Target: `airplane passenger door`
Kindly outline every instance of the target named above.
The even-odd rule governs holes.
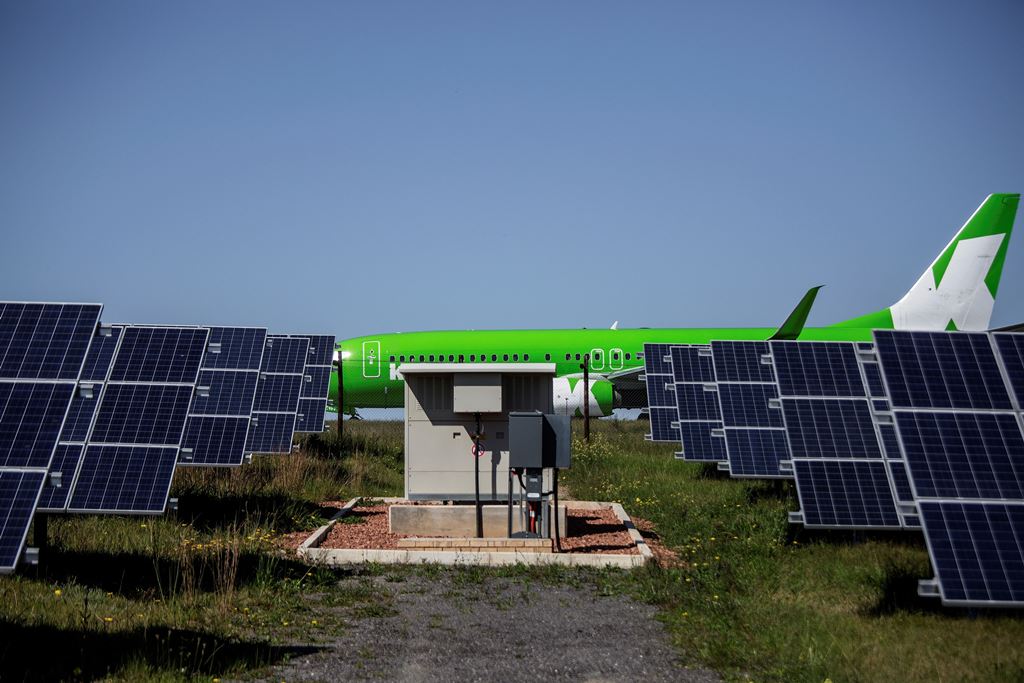
[[[605,363],[602,350],[596,348],[591,350],[590,355],[590,370],[602,370]]]
[[[618,348],[613,348],[609,350],[610,355],[609,362],[609,368],[612,370],[619,370],[623,368],[624,362],[624,358],[623,351]]]
[[[379,378],[381,374],[380,345],[380,341],[364,341],[362,344],[362,373],[364,378]]]

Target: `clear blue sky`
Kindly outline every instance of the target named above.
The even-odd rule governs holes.
[[[689,3],[409,2],[4,2],[0,13],[0,299],[104,301],[107,322],[266,324],[276,331],[326,331],[342,336],[413,329],[580,326],[677,326],[777,324],[810,285],[826,283],[810,323],[824,324],[886,306],[903,294],[987,193],[1024,190],[1024,2],[713,2]],[[1024,321],[1024,215],[1011,245],[993,324]]]

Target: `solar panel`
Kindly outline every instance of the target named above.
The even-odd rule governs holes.
[[[259,378],[253,412],[296,412],[298,403],[299,395],[303,379],[303,375],[286,375],[262,374]]]
[[[885,465],[881,460],[835,460],[794,458],[792,462],[803,524],[811,528],[902,528],[902,523],[897,511]]]
[[[727,427],[741,427],[784,428],[783,416],[778,406],[772,407],[778,398],[778,392],[775,386],[771,384],[718,383],[718,391],[723,420]]]
[[[708,385],[688,383],[679,383],[674,386],[676,396],[677,418],[681,421],[710,421],[721,422],[721,413],[719,406],[717,391],[714,385]]]
[[[0,573],[9,573],[16,567],[23,548],[40,493],[47,475],[44,471],[6,469],[0,471]]]
[[[46,469],[50,463],[74,389],[74,383],[39,383],[1,382],[0,387],[0,467],[37,468]]]
[[[775,383],[775,377],[771,364],[764,362],[770,351],[768,342],[746,341],[712,341],[715,375],[717,382],[762,382]]]
[[[728,458],[726,451],[726,443],[723,433],[723,426],[721,422],[711,422],[697,421],[695,422],[681,422],[678,426],[682,448],[681,459],[688,461],[701,462],[725,462]]]
[[[793,457],[822,458],[881,458],[882,456],[870,409],[866,400],[856,399],[817,399],[787,398],[782,401],[784,416]]]
[[[996,333],[992,335],[997,347],[1009,380],[1010,385],[1015,395],[1018,410],[1024,410],[1024,334]]]
[[[214,371],[204,370],[199,373],[197,387],[201,388],[193,399],[189,415],[249,416],[252,411],[253,400],[259,376],[258,371]]]
[[[303,381],[310,341],[308,337],[288,337],[270,334],[267,338],[262,367],[256,389],[246,451],[254,453],[290,453],[296,428],[300,392]]]
[[[269,335],[267,339],[263,363],[261,367],[263,372],[272,373],[286,373],[301,374],[306,364],[309,342],[307,337],[287,337],[276,335]]]
[[[879,329],[875,333],[877,352],[882,363],[882,371],[893,407],[926,409],[947,408],[974,410],[1008,410],[1012,408],[989,337],[984,333],[905,332]]]
[[[81,376],[81,380],[85,382],[101,382],[107,379],[114,354],[123,331],[123,327],[103,327],[93,339],[86,357]]]
[[[712,354],[710,347],[697,345],[670,346],[671,363],[674,382],[705,383],[716,381]]]
[[[675,423],[677,422],[677,412],[675,407],[650,407],[649,414],[651,433],[649,436],[652,441],[659,442],[680,442],[680,436],[678,427]]]
[[[979,498],[1001,500],[1024,500],[1024,435],[1014,414],[964,413],[896,412],[895,417],[916,498]]]
[[[932,564],[938,578],[936,587],[944,604],[954,605],[1019,606],[1024,602],[1024,501],[1006,503],[971,501],[919,501],[919,508]]]
[[[121,340],[113,357],[108,381],[103,389],[92,427],[68,499],[68,511],[80,513],[156,514],[165,509],[173,473],[182,441],[189,408],[209,335],[208,328],[152,327],[127,327],[121,331]]]
[[[202,368],[206,370],[259,370],[261,366],[267,334],[267,330],[263,328],[229,327],[211,327],[207,352],[203,359]]]
[[[194,384],[206,347],[209,330],[204,328],[154,327],[126,327],[110,372],[110,382],[178,383]]]
[[[872,397],[886,397],[887,395],[883,382],[880,369],[877,362],[864,362],[862,365],[869,394]]]
[[[63,512],[67,506],[67,502],[78,466],[85,446],[80,444],[58,444],[49,469],[50,474],[61,473],[61,486],[44,486],[39,501],[37,509],[40,512]]]
[[[183,460],[179,465],[190,466],[237,466],[242,464],[246,451],[246,441],[250,423],[250,417],[208,416],[193,416],[189,417],[182,443]]]
[[[68,503],[68,512],[79,513],[98,512],[132,514],[160,514],[166,507],[171,482],[179,450],[178,446],[161,446],[101,445],[89,443]]]
[[[773,341],[770,345],[781,396],[816,397],[864,397],[865,391],[855,348],[852,343],[826,342]]]
[[[780,429],[725,429],[725,436],[730,475],[736,477],[771,478],[788,478],[792,476],[782,473],[779,462],[790,459],[785,431]]]
[[[645,374],[656,374],[672,376],[673,370],[671,359],[671,344],[658,344],[644,343]]]
[[[335,342],[335,337],[332,335],[292,335],[295,337],[307,338],[309,342],[306,365],[311,366],[331,366],[333,361],[333,357]]]
[[[29,379],[77,380],[93,333],[97,325],[102,307],[97,304],[57,304],[0,302],[0,379]]]
[[[296,413],[254,413],[250,426],[246,450],[255,453],[285,453],[290,452],[296,419]]]
[[[329,392],[331,375],[333,370],[331,366],[308,366],[305,370],[305,376],[301,387],[300,396],[304,398],[327,399]]]
[[[295,431],[305,433],[315,433],[324,431],[324,426],[327,407],[327,399],[316,399],[302,398],[299,402],[297,421]]]

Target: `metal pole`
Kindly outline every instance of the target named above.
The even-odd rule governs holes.
[[[44,558],[48,542],[48,521],[49,515],[42,513],[38,513],[34,516],[33,525],[33,543],[39,553],[39,560],[41,565]]]
[[[479,452],[479,441],[481,429],[480,418],[480,413],[475,413],[476,431],[473,437],[474,445],[474,474],[475,496],[476,538],[483,538],[483,520],[482,505],[480,497],[479,470],[480,453]]]
[[[338,368],[338,381],[337,404],[337,431],[339,438],[339,448],[340,446],[341,438],[343,435],[343,382],[342,361],[339,353]]]
[[[588,444],[590,440],[590,426],[589,422],[590,418],[589,401],[590,392],[589,391],[589,368],[590,354],[584,354],[583,379],[584,384],[583,391],[583,408],[584,430],[584,439]]]

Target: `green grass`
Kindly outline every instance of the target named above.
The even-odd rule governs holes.
[[[626,591],[661,608],[663,619],[687,661],[707,665],[737,679],[831,681],[1024,680],[1024,621],[1017,612],[972,612],[942,608],[937,600],[917,598],[917,580],[932,576],[926,550],[920,533],[849,533],[808,531],[787,523],[787,513],[798,508],[792,483],[730,480],[711,466],[674,461],[672,446],[643,442],[645,424],[602,421],[589,444],[574,442],[573,467],[563,477],[574,498],[620,501],[631,514],[652,520],[662,541],[678,552],[686,565],[671,569],[653,568],[601,577],[607,590]]]
[[[563,475],[564,488],[576,499],[619,500],[631,514],[651,520],[661,541],[681,555],[681,566],[625,571],[544,567],[462,568],[372,566],[346,571],[309,567],[278,549],[280,535],[314,529],[335,511],[318,505],[325,500],[401,494],[402,426],[397,423],[347,422],[345,438],[330,432],[307,439],[300,454],[257,458],[251,465],[231,470],[179,469],[171,494],[180,500],[177,514],[154,518],[70,516],[50,519],[48,552],[43,566],[0,579],[0,680],[92,679],[178,681],[242,675],[319,647],[343,629],[351,618],[384,616],[393,613],[381,583],[400,582],[411,572],[446,578],[453,594],[474,599],[487,577],[506,576],[525,583],[595,585],[602,595],[627,594],[657,606],[683,661],[713,668],[734,680],[809,681],[1024,680],[1024,622],[1016,612],[950,610],[916,595],[917,580],[931,574],[921,534],[809,532],[786,522],[796,503],[791,483],[729,480],[712,467],[675,461],[672,446],[644,442],[645,423],[594,422],[592,443],[575,442],[573,468]]]

